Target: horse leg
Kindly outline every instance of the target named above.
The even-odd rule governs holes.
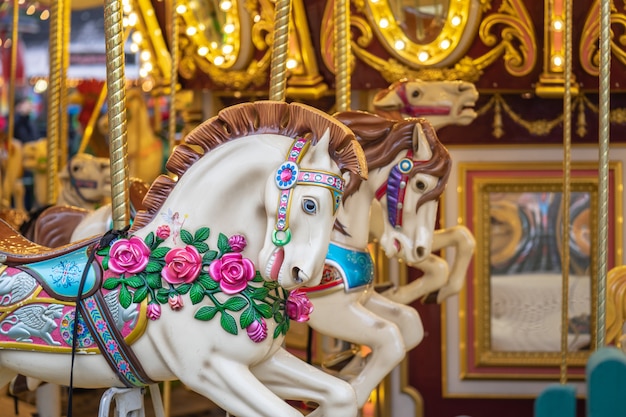
[[[303,415],[285,402],[259,381],[246,365],[232,359],[213,353],[210,360],[204,362],[200,369],[196,369],[191,372],[182,372],[179,376],[180,381],[190,389],[203,396],[213,401],[219,406],[234,416],[243,417],[303,417]]]
[[[453,263],[449,273],[446,286],[442,287],[437,295],[437,303],[440,303],[447,298],[460,292],[463,287],[467,271],[473,255],[476,244],[473,236],[471,232],[467,227],[461,225],[457,225],[450,228],[438,230],[433,234],[433,244],[432,251],[437,251],[444,248],[453,247],[455,250]]]
[[[382,317],[396,324],[402,333],[402,336],[407,352],[415,347],[423,340],[424,334],[424,328],[420,317],[417,311],[412,307],[402,304],[394,302],[379,294],[373,293],[364,305],[365,307]]]
[[[381,293],[386,297],[395,302],[402,304],[409,304],[418,299],[440,289],[446,284],[448,277],[448,264],[443,259],[431,254],[423,261],[416,265],[410,265],[425,272],[423,276],[409,283],[396,288],[392,288]]]
[[[349,380],[357,395],[357,403],[360,408],[366,403],[371,392],[384,378],[404,357],[406,352],[401,330],[392,322],[378,316],[360,303],[358,299],[352,298],[352,302],[348,302],[355,293],[347,295],[343,291],[321,297],[310,298],[314,305],[314,311],[310,316],[309,325],[320,333],[343,340],[370,347],[371,351],[366,362],[359,374]]]
[[[282,399],[291,399],[308,400],[317,403],[320,407],[306,416],[311,417],[331,416],[356,417],[358,412],[355,393],[351,386],[346,382],[330,375],[310,365],[281,348],[268,360],[252,368],[252,372],[271,390]]]

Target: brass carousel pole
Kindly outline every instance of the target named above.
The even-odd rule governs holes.
[[[335,50],[334,60],[336,79],[335,83],[336,103],[336,109],[338,112],[350,110],[351,104],[351,89],[350,56],[351,52],[350,45],[350,33],[349,28],[350,12],[349,1],[335,0],[334,18],[335,20],[334,30]]]
[[[60,99],[60,132],[58,137],[59,141],[59,166],[64,168],[67,164],[68,156],[69,126],[68,103],[68,89],[67,74],[70,63],[70,56],[69,52],[70,46],[71,20],[71,2],[67,1],[63,8],[62,16],[62,24],[60,29],[61,33],[61,41],[62,47],[60,52],[61,56],[60,91],[59,89]]]
[[[176,116],[175,97],[178,78],[179,52],[179,23],[177,10],[178,2],[177,0],[172,0],[171,9],[171,58],[170,91],[169,120],[168,127],[169,148],[171,154],[176,144]]]
[[[122,229],[129,223],[130,215],[128,199],[129,173],[127,158],[126,108],[125,79],[123,12],[121,0],[106,0],[104,7],[106,47],[106,67],[108,96],[107,100],[110,142],[111,185],[112,199],[112,217],[114,229]]]
[[[609,160],[610,122],[609,117],[610,105],[610,65],[611,57],[610,34],[611,2],[602,1],[600,8],[601,12],[600,23],[600,66],[599,89],[599,153],[598,182],[599,220],[598,235],[597,240],[598,244],[597,295],[598,304],[596,319],[596,350],[605,345],[606,283],[607,278],[608,238],[608,172]]]
[[[16,66],[18,42],[19,12],[19,0],[14,0],[13,3],[12,28],[12,39],[10,55],[10,59],[9,90],[9,95],[8,99],[9,105],[9,110],[8,131],[6,141],[6,149],[9,150],[14,135],[15,127],[15,108],[14,108],[16,80]],[[6,192],[6,190],[2,190],[2,192]]]
[[[567,378],[568,341],[569,305],[570,236],[570,208],[571,192],[570,188],[571,180],[571,89],[572,62],[571,55],[572,48],[571,35],[571,2],[566,2],[565,11],[566,26],[564,32],[565,37],[564,78],[564,89],[563,105],[564,109],[563,132],[563,145],[564,149],[563,166],[562,232],[562,245],[561,267],[562,271],[561,342],[560,384],[566,384]]]
[[[288,49],[289,24],[291,12],[291,0],[277,0],[275,5],[274,28],[274,33],[271,66],[270,80],[269,99],[276,101],[284,101],[286,90],[286,65]]]
[[[56,204],[57,198],[58,148],[60,128],[60,110],[61,72],[62,60],[61,52],[62,46],[62,22],[61,17],[64,13],[65,0],[59,0],[50,4],[50,18],[49,55],[50,67],[48,94],[47,131],[47,200],[49,204]]]

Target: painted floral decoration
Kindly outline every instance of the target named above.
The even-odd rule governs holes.
[[[247,243],[245,237],[241,235],[228,237],[220,233],[217,242],[217,250],[212,250],[206,242],[210,234],[210,229],[205,227],[199,229],[194,233],[184,229],[180,229],[180,238],[186,246],[172,248],[162,245],[170,235],[169,226],[159,226],[155,232],[151,232],[144,239],[134,236],[120,238],[110,245],[97,251],[107,278],[102,286],[109,290],[119,287],[119,302],[125,308],[148,299],[147,315],[150,320],[160,319],[162,305],[168,305],[176,312],[184,307],[183,295],[188,294],[193,305],[198,304],[206,298],[210,301],[198,309],[194,317],[199,320],[208,321],[219,315],[221,327],[230,334],[237,335],[240,329],[245,330],[250,339],[257,343],[267,339],[267,320],[273,319],[277,324],[272,337],[284,336],[289,328],[289,318],[299,321],[307,319],[312,308],[308,300],[297,294],[290,298],[289,293],[274,282],[265,282],[250,260],[241,255]],[[223,302],[216,296],[221,293],[229,297]],[[231,312],[241,312],[238,322]]]

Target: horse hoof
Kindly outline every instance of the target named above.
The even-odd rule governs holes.
[[[422,303],[425,304],[436,304],[438,303],[437,298],[438,298],[439,290],[437,290],[427,295],[422,299]]]
[[[10,395],[15,396],[25,392],[29,391],[26,376],[19,374],[12,379],[9,385],[9,391]]]

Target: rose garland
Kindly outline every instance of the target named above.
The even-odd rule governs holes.
[[[162,225],[142,239],[136,236],[123,237],[96,252],[101,258],[102,266],[109,276],[103,284],[103,288],[110,290],[119,287],[119,302],[125,308],[148,299],[147,317],[155,321],[161,316],[161,304],[168,304],[173,311],[181,310],[184,305],[182,296],[188,293],[192,304],[198,304],[206,298],[210,299],[210,305],[204,305],[193,315],[196,319],[207,321],[213,319],[219,311],[221,328],[236,336],[239,328],[244,329],[252,341],[261,342],[267,338],[267,319],[273,319],[277,324],[273,337],[284,336],[289,328],[289,320],[307,321],[312,310],[312,305],[305,293],[297,290],[290,293],[280,287],[277,283],[264,281],[252,262],[241,254],[247,244],[245,236],[235,235],[229,238],[220,232],[216,250],[211,250],[206,241],[210,234],[210,229],[204,226],[193,233],[181,228],[179,237],[186,246],[172,248],[161,245],[170,235],[170,226]],[[230,296],[225,302],[220,302],[216,296],[219,292]],[[239,326],[231,313],[241,311]],[[252,285],[262,283],[261,287]]]

